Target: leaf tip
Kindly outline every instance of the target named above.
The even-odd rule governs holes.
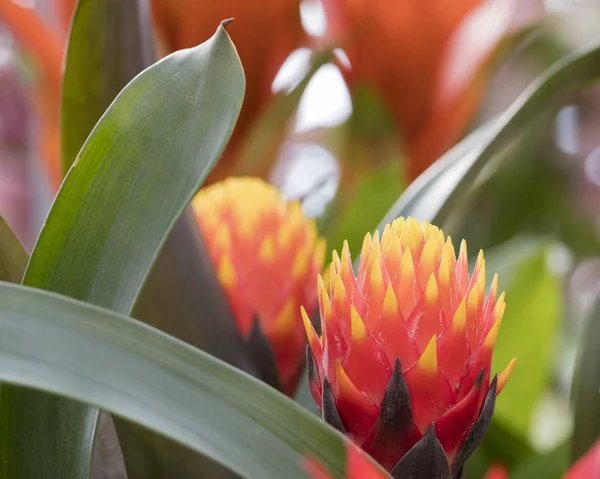
[[[234,19],[235,18],[230,18],[223,20],[221,23],[221,27],[225,29]]]

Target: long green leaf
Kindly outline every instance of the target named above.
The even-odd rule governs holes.
[[[63,174],[67,173],[88,136],[104,112],[127,83],[155,61],[154,44],[151,29],[148,0],[133,0],[125,2],[118,0],[79,0],[72,22],[63,78],[61,114],[61,150]],[[124,462],[113,422],[106,413],[100,417],[96,434],[93,463],[93,477],[125,477]]]
[[[25,275],[24,284],[58,292],[124,313],[129,312],[158,250],[176,219],[193,196],[221,153],[230,135],[241,106],[244,88],[244,78],[238,56],[225,30],[221,26],[212,38],[201,46],[173,54],[141,73],[121,92],[93,130],[64,181],[35,247]],[[90,450],[98,411],[76,403],[21,389],[5,387],[1,392],[1,411],[12,411],[0,423],[0,478],[87,478],[89,474]]]
[[[302,457],[307,455],[318,460],[331,470],[334,478],[342,478],[344,470],[344,449],[342,436],[296,403],[259,381],[207,354],[140,322],[85,303],[35,289],[0,283],[0,380],[35,388],[92,404],[153,431],[214,459],[248,479],[305,479],[301,463]],[[10,412],[3,403],[2,414]],[[50,477],[47,473],[35,478]]]
[[[574,428],[571,441],[571,458],[573,462],[585,454],[590,447],[600,436],[600,299],[598,299],[584,327],[580,343],[572,393],[572,400],[574,415]]]
[[[28,255],[24,248],[14,233],[3,218],[0,215],[0,281],[6,281],[16,283],[20,283],[22,279],[28,260]]]
[[[485,165],[505,146],[520,133],[524,126],[530,123],[543,111],[569,93],[575,91],[597,79],[600,75],[600,46],[596,45],[590,48],[569,55],[552,65],[523,92],[507,110],[496,119],[481,127],[451,150],[421,175],[403,194],[383,220],[389,222],[399,216],[412,216],[421,220],[428,220],[440,225],[444,223],[453,209],[465,198],[473,183]],[[381,229],[386,224],[382,222]]]
[[[62,123],[62,153],[65,174],[93,127],[123,87],[137,74],[155,61],[148,5],[147,0],[81,0],[73,20],[63,84]],[[218,308],[219,286],[203,289],[199,287],[199,282],[208,283],[213,275],[211,263],[199,261],[203,252],[191,211],[187,211],[172,230],[152,268],[133,313],[135,317],[195,346],[200,347],[238,367],[245,366],[239,350],[232,345],[238,340],[233,320],[227,321],[228,311],[227,306]],[[116,425],[129,479],[171,477],[186,478],[186,470],[191,470],[189,476],[198,477],[198,470],[210,470],[211,477],[218,478],[216,468],[187,450],[150,433],[132,428],[131,424],[117,420]],[[94,452],[94,474],[109,470],[112,475],[115,469],[111,455],[121,461],[117,440],[113,430],[113,441],[109,438],[112,421],[106,418],[100,421]]]
[[[194,215],[188,207],[171,232],[158,257],[139,297],[132,315],[148,324],[157,328],[245,371],[256,373],[243,355],[243,347],[225,296],[216,278],[208,251],[199,232]],[[117,429],[126,464],[129,479],[171,478],[186,479],[199,478],[222,479],[234,477],[231,472],[216,464],[212,463],[182,447],[124,421],[116,420]]]
[[[61,124],[61,155],[63,171],[66,174],[91,131],[106,109],[126,84],[155,60],[147,0],[80,0],[74,16],[66,58],[62,89]]]

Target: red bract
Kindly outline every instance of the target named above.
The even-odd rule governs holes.
[[[473,274],[469,276],[466,245],[463,241],[457,260],[452,243],[437,227],[411,219],[400,218],[387,225],[380,241],[378,233],[365,236],[358,273],[354,276],[348,245],[344,245],[341,258],[334,252],[327,286],[319,276],[318,287],[322,337],[318,337],[307,316],[303,315],[309,342],[309,371],[311,392],[326,421],[344,432],[398,478],[416,468],[430,467],[430,477],[447,477],[451,472],[457,474],[486,431],[493,412],[496,396],[504,386],[514,365],[514,359],[502,374],[490,381],[490,369],[493,350],[505,307],[504,294],[497,298],[498,276],[493,279],[489,295],[485,297],[485,265],[482,252],[478,257]]]
[[[600,477],[600,439],[598,439],[585,455],[576,462],[567,472],[564,477],[564,479],[588,479]]]
[[[353,444],[349,442],[346,445],[346,470],[345,479],[385,479],[389,476],[380,470]],[[332,477],[324,467],[317,461],[310,459],[304,462],[304,467],[311,479],[331,479]]]
[[[242,337],[252,343],[261,338],[265,338],[273,352],[281,387],[287,394],[294,394],[302,367],[306,342],[299,311],[300,305],[306,304],[309,310],[316,309],[317,297],[314,279],[322,267],[324,259],[324,240],[317,238],[315,223],[304,218],[299,202],[287,202],[275,187],[255,178],[231,178],[202,189],[193,202],[193,207],[212,259],[220,283],[225,291]]]

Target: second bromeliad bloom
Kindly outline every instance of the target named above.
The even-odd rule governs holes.
[[[258,178],[229,178],[200,190],[193,202],[193,207],[221,286],[224,290],[249,357],[261,379],[289,395],[293,395],[304,366],[306,339],[300,317],[300,306],[304,305],[311,313],[317,304],[317,294],[314,280],[322,268],[325,254],[324,240],[318,238],[314,221],[304,217],[300,203],[296,201],[287,202],[278,189]]]
[[[305,312],[303,314],[309,342],[308,357],[311,392],[326,421],[346,434],[396,477],[420,477],[443,478],[458,477],[467,458],[483,438],[492,416],[496,397],[505,385],[514,365],[514,359],[499,377],[491,378],[490,369],[493,350],[505,307],[503,294],[497,299],[498,276],[493,279],[489,294],[485,297],[485,265],[482,252],[478,257],[473,274],[469,276],[466,246],[463,241],[457,260],[452,242],[436,226],[401,218],[386,226],[380,242],[378,234],[365,236],[358,274],[354,274],[347,243],[340,258],[334,251],[327,286],[319,276],[318,288],[322,335],[319,339]]]

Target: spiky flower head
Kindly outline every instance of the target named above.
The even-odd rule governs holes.
[[[257,334],[266,338],[274,356],[281,389],[290,395],[294,392],[302,369],[306,339],[299,313],[300,305],[306,304],[309,311],[316,309],[317,297],[314,279],[323,266],[325,241],[317,237],[314,221],[305,218],[298,201],[287,202],[275,187],[257,178],[229,178],[224,181],[202,189],[193,201],[193,207],[212,259],[220,283],[225,291],[242,337],[249,341]]]
[[[431,477],[456,477],[486,430],[492,415],[496,396],[504,386],[513,367],[514,359],[500,376],[491,379],[490,370],[493,350],[505,307],[504,294],[497,298],[498,278],[494,276],[487,299],[485,295],[485,265],[482,252],[478,256],[473,273],[469,276],[466,243],[462,242],[457,260],[451,239],[435,226],[412,219],[399,218],[385,228],[380,241],[378,233],[367,235],[364,241],[357,276],[353,273],[348,245],[344,244],[341,257],[334,251],[327,286],[319,276],[318,288],[322,335],[319,339],[305,313],[304,320],[309,342],[308,357],[311,392],[326,421],[346,433],[396,477],[404,477],[407,465],[414,464],[414,450],[420,450],[423,461],[440,467],[444,474]]]

